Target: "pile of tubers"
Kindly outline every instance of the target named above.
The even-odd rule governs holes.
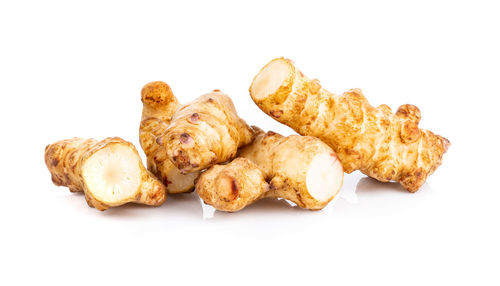
[[[268,63],[255,77],[250,87],[250,96],[261,110],[276,120],[292,128],[299,134],[286,137],[271,131],[266,132],[255,126],[249,126],[237,113],[230,97],[218,90],[203,95],[188,104],[181,104],[166,83],[158,81],[146,84],[141,91],[143,109],[139,132],[140,144],[147,157],[147,170],[143,165],[137,150],[131,143],[117,137],[101,140],[74,138],[56,142],[45,147],[45,161],[55,185],[68,187],[72,192],[84,192],[88,205],[102,210],[132,202],[154,206],[159,206],[165,202],[168,193],[173,194],[195,191],[203,201],[218,210],[231,212],[238,211],[264,197],[282,198],[291,201],[301,208],[312,210],[321,210],[338,194],[342,184],[344,171],[348,173],[358,170],[382,182],[397,181],[410,192],[416,192],[440,164],[450,142],[445,138],[417,127],[421,117],[419,109],[412,105],[401,105],[394,115],[387,105],[372,107],[358,88],[339,95],[333,94],[321,87],[319,81],[308,79],[289,59],[277,58]]]

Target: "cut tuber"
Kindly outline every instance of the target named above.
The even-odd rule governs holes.
[[[333,94],[322,88],[318,80],[311,80],[302,74],[289,59],[279,58],[271,61],[255,76],[250,88],[250,94],[255,103],[265,112],[276,120],[289,126],[302,135],[315,136],[331,146],[337,154],[347,174],[357,170],[380,181],[397,181],[410,192],[415,192],[423,185],[427,177],[433,173],[441,163],[443,155],[451,143],[445,138],[418,127],[421,116],[418,107],[408,104],[400,106],[394,115],[386,104],[375,107],[370,105],[359,89],[353,89],[340,95]]]
[[[45,149],[45,162],[52,176],[52,180],[55,185],[68,187],[73,192],[84,192],[88,205],[97,209],[102,210],[131,202],[155,206],[161,205],[166,200],[166,191],[164,185],[145,169],[136,149],[132,144],[117,137],[100,140],[75,138],[64,140],[48,145]]]
[[[340,189],[343,179],[343,171],[342,166],[334,152],[330,147],[316,137],[294,135],[286,137],[273,132],[264,132],[255,127],[257,135],[254,141],[240,150],[239,157],[226,165],[216,165],[201,174],[196,185],[196,189],[199,195],[205,202],[219,210],[232,212],[240,210],[246,206],[263,197],[283,198],[292,201],[300,207],[313,210],[321,209],[336,196]]]

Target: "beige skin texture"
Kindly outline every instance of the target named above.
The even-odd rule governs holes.
[[[157,141],[160,145],[157,154],[166,155],[175,166],[183,173],[188,173],[200,171],[218,163],[225,162],[235,157],[238,148],[251,142],[254,136],[253,131],[237,114],[231,99],[226,95],[218,90],[214,90],[181,107],[175,111],[164,134],[158,137]]]
[[[358,88],[339,95],[334,94],[321,87],[319,81],[310,79],[297,69],[292,61],[282,58],[271,60],[256,76],[250,86],[250,94],[255,103],[266,113],[276,120],[291,127],[300,134],[319,138],[333,148],[348,174],[358,169],[365,174],[382,182],[397,181],[410,192],[415,192],[424,184],[426,180],[441,164],[443,155],[451,143],[445,138],[418,127],[421,116],[419,109],[415,106],[407,104],[400,106],[394,115],[388,105],[371,106]]]
[[[160,146],[157,142],[157,138],[165,133],[170,123],[172,116],[176,110],[182,106],[174,95],[169,85],[164,82],[158,81],[147,83],[141,90],[141,100],[143,104],[142,118],[139,130],[139,134],[140,144],[147,157],[147,168],[165,184],[168,193],[180,193],[189,192],[194,189],[194,180],[199,176],[199,171],[189,172],[181,172],[168,158],[165,152],[157,152]]]
[[[88,205],[102,211],[112,207],[119,206],[130,202],[155,206],[161,205],[166,199],[166,191],[165,186],[144,168],[139,155],[133,144],[117,137],[101,140],[75,138],[59,141],[49,145],[45,148],[45,162],[51,174],[53,183],[58,186],[66,186],[73,192],[84,192]]]
[[[239,157],[225,165],[215,165],[200,175],[196,185],[197,193],[204,202],[212,206],[218,210],[231,212],[238,211],[264,197],[283,198],[293,202],[303,209],[318,210],[326,206],[339,192],[343,179],[343,168],[333,150],[319,139],[314,137],[294,135],[286,137],[273,132],[264,132],[256,128],[257,135],[254,141],[240,150]]]

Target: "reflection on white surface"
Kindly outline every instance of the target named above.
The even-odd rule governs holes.
[[[202,215],[203,219],[210,219],[214,217],[214,214],[216,210],[215,208],[209,205],[204,203],[204,202],[200,197],[199,199],[202,209]]]
[[[278,200],[283,200],[287,202],[291,207],[293,207],[297,206],[295,203],[289,200],[283,199],[282,198],[278,198]]]

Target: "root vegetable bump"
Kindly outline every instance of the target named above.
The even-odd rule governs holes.
[[[276,120],[289,126],[302,135],[316,136],[334,149],[348,174],[357,170],[380,181],[398,181],[403,187],[412,192],[417,191],[425,182],[427,177],[433,173],[441,163],[443,155],[451,143],[445,138],[418,127],[421,116],[418,107],[408,104],[400,106],[394,115],[386,104],[376,107],[370,105],[359,89],[353,89],[340,95],[333,94],[321,87],[319,80],[311,80],[302,74],[289,59],[278,58],[267,64],[255,77],[250,88],[250,94],[255,103],[265,112]]]
[[[97,209],[102,210],[131,202],[155,206],[161,205],[166,200],[166,193],[165,186],[144,168],[136,148],[132,144],[117,137],[100,140],[75,138],[59,141],[46,147],[45,152],[45,162],[52,176],[52,180],[55,185],[68,187],[73,192],[84,192],[88,205]]]

